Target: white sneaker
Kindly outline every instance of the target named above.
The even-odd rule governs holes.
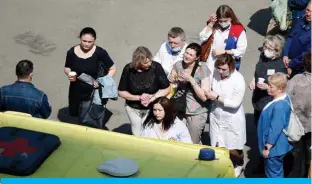
[[[241,174],[243,170],[243,166],[236,166],[234,169],[236,178],[238,178]]]

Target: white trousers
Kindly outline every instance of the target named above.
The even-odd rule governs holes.
[[[149,112],[149,110],[143,110],[131,108],[130,106],[126,105],[125,108],[126,113],[130,121],[131,126],[132,134],[136,136],[140,136],[142,126]]]

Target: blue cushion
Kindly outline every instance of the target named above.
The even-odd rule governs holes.
[[[3,173],[20,176],[27,176],[33,174],[40,166],[61,144],[60,140],[57,136],[40,132],[33,131],[14,127],[2,127],[0,130],[0,172]]]
[[[114,158],[116,159],[109,160],[104,162],[98,166],[97,170],[102,173],[117,177],[127,177],[133,175],[138,172],[138,166],[136,162],[132,160],[125,158]]]
[[[209,160],[207,161],[215,160],[215,151],[213,149],[209,148],[202,148],[200,151],[199,156],[199,160]]]

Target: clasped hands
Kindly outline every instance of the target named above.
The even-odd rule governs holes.
[[[140,99],[139,99],[142,105],[146,107],[154,100],[155,96],[151,94],[149,94],[143,93],[140,97]]]

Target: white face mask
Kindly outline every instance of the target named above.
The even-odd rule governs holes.
[[[223,29],[228,28],[231,24],[231,22],[222,22],[220,23],[219,21],[219,24]]]
[[[264,56],[267,58],[272,59],[274,56],[274,52],[272,51],[270,51],[266,49],[264,51]]]

